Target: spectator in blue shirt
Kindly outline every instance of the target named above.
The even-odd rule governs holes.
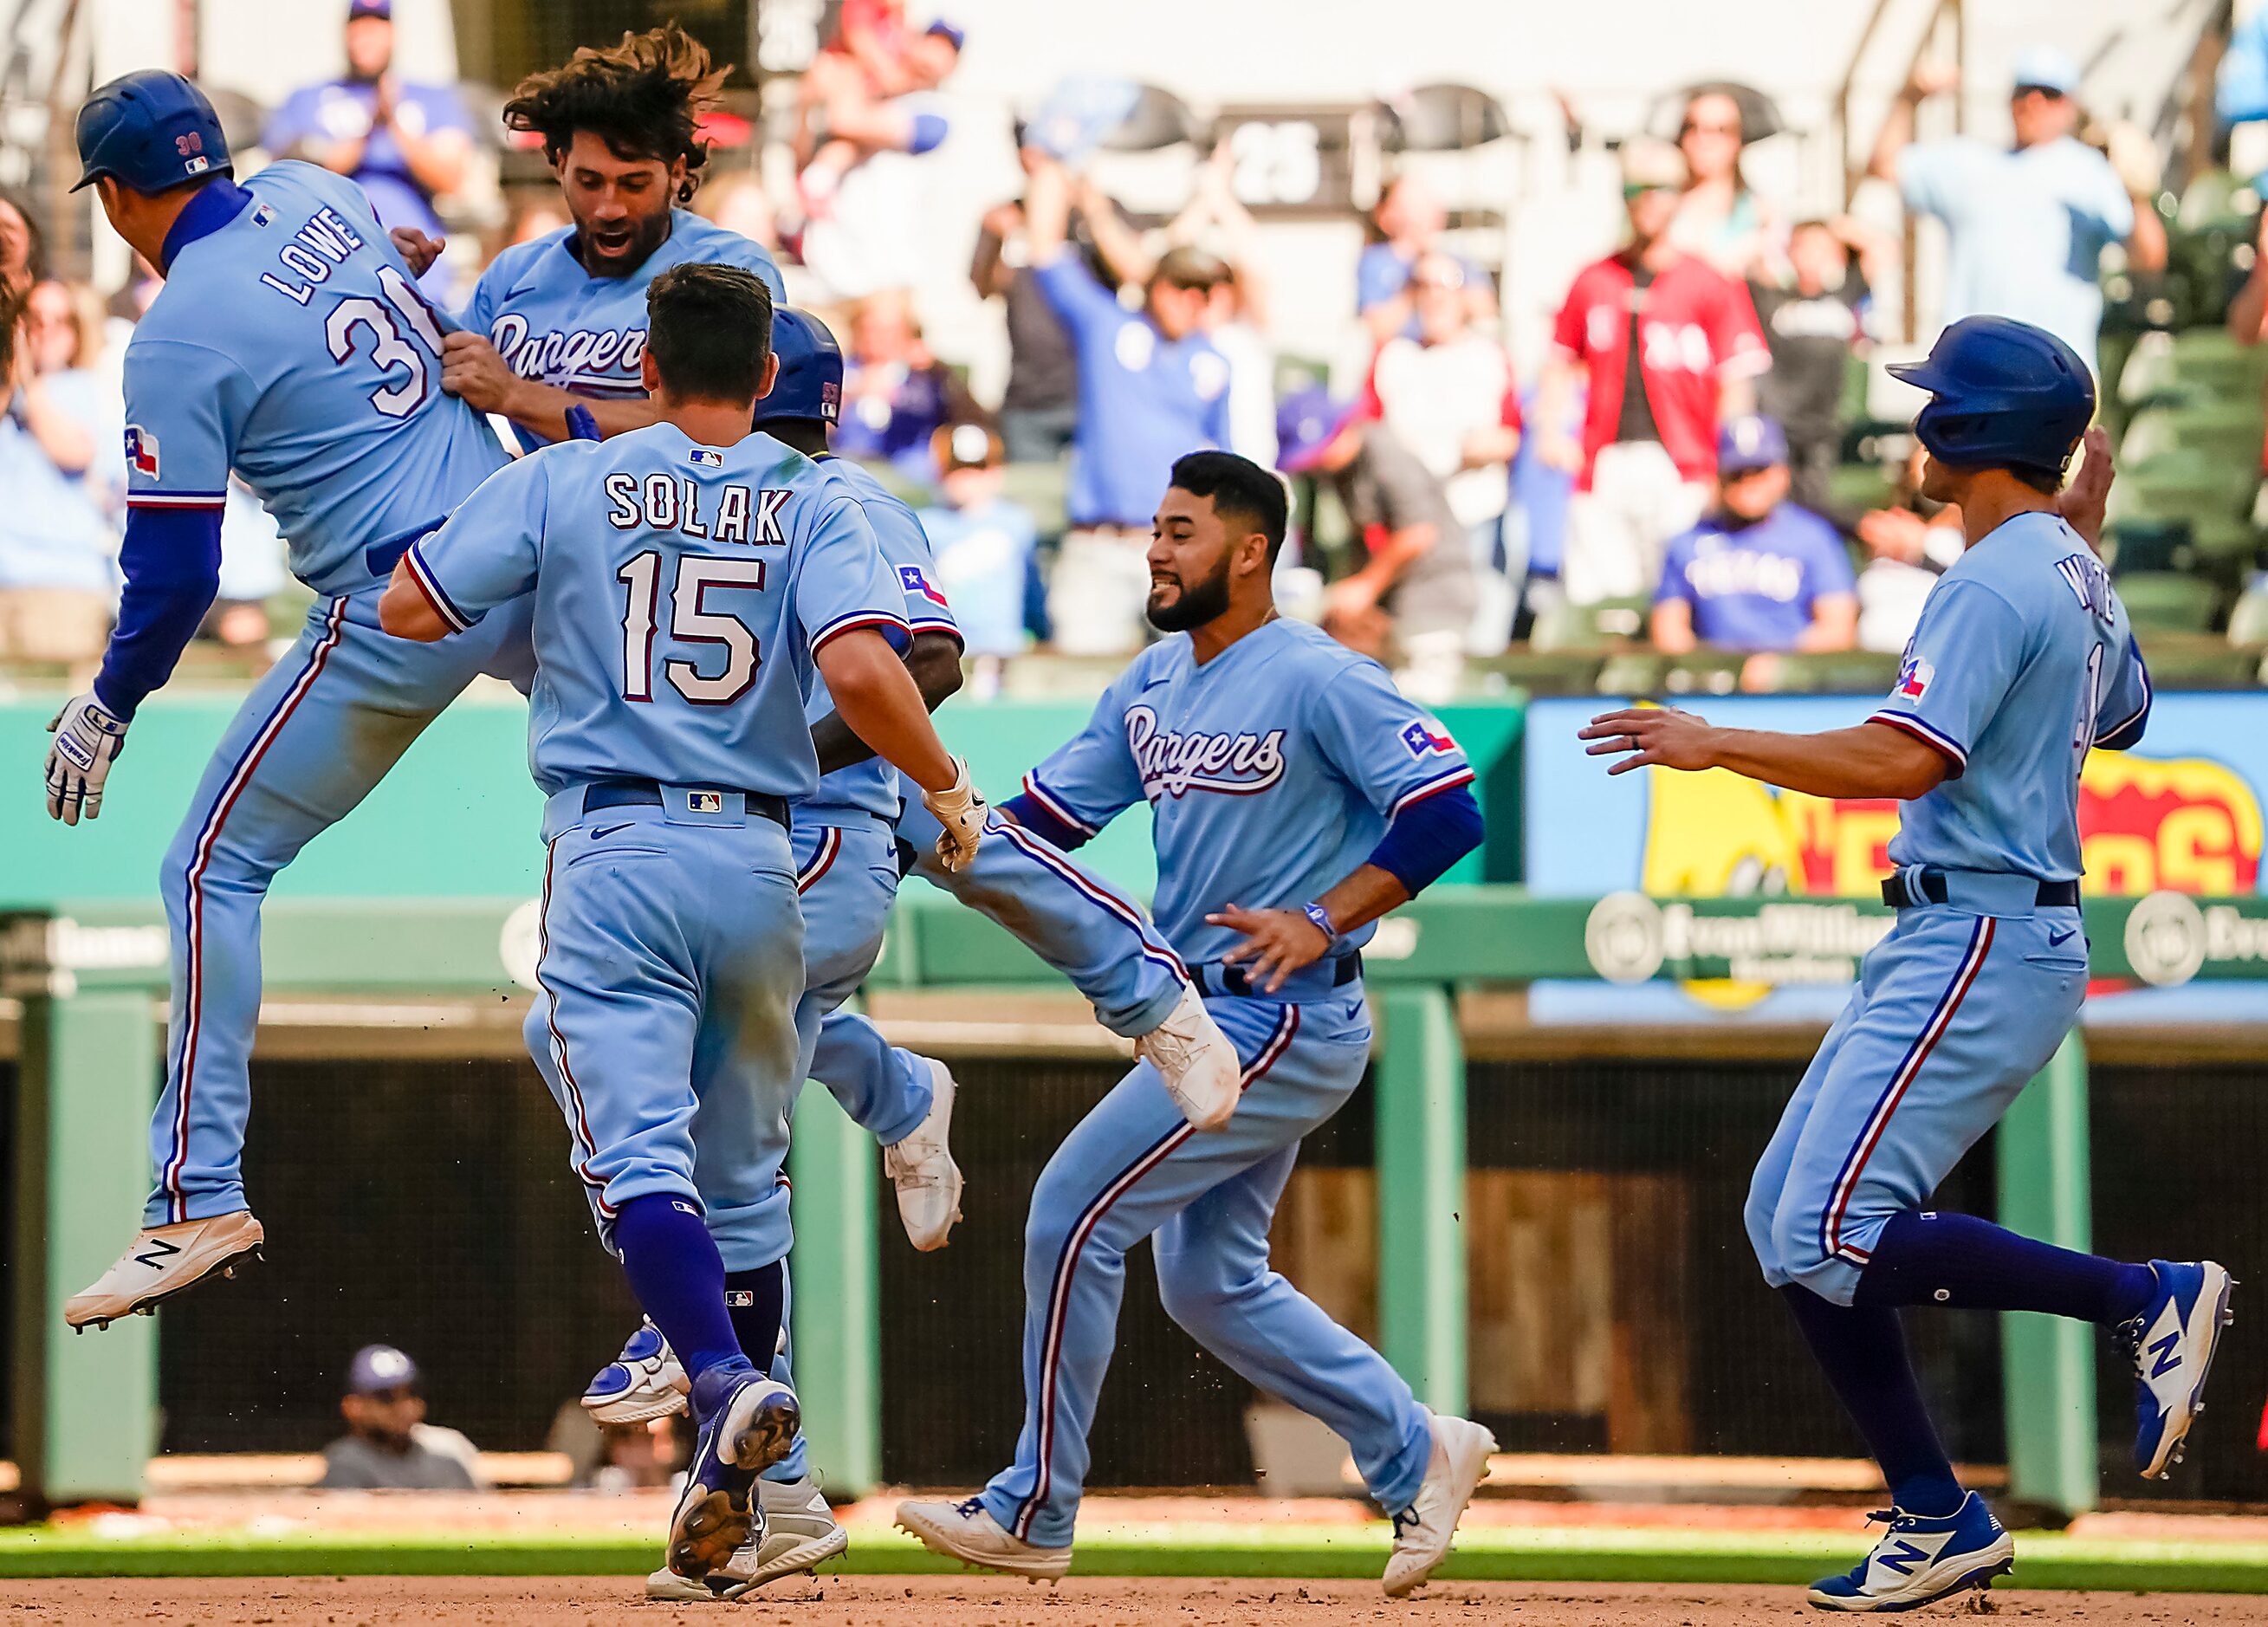
[[[1035,526],[1029,512],[1003,495],[1005,449],[1000,438],[980,423],[964,422],[937,432],[935,455],[941,472],[942,505],[923,508],[917,516],[932,546],[936,586],[950,603],[973,668],[971,690],[980,699],[998,694],[1005,661],[1028,648],[1026,607],[1036,548]]]
[[[411,228],[438,238],[443,231],[432,201],[463,186],[472,147],[472,122],[453,86],[402,84],[392,71],[394,40],[391,0],[350,0],[345,30],[346,77],[295,91],[272,116],[261,144],[275,155],[303,158],[355,180],[364,190],[380,222],[390,228]],[[451,309],[461,303],[446,258],[420,280],[424,291]]]
[[[1449,254],[1442,243],[1447,220],[1447,211],[1416,174],[1404,173],[1388,187],[1373,213],[1373,223],[1381,239],[1366,246],[1356,264],[1356,307],[1375,348],[1397,336],[1418,338],[1418,325],[1410,284],[1418,262],[1431,254]],[[1485,321],[1496,316],[1498,304],[1493,284],[1482,265],[1464,256],[1451,254],[1463,271],[1469,321]]]
[[[978,410],[958,378],[929,351],[904,291],[885,291],[858,302],[850,319],[839,423],[831,445],[839,455],[889,467],[903,479],[924,488],[933,484],[939,472],[932,456],[932,439],[942,425],[976,416]]]
[[[1719,434],[1719,503],[1716,511],[1670,542],[1652,615],[1651,640],[1664,653],[1683,654],[1700,644],[1754,652],[1837,651],[1854,647],[1858,613],[1855,578],[1840,535],[1824,519],[1786,500],[1791,482],[1787,444],[1780,427],[1771,419],[1750,416],[1728,420]],[[1750,687],[1761,687],[1762,668],[1746,675]]]
[[[1071,342],[1079,372],[1079,409],[1067,510],[1070,525],[1050,582],[1049,607],[1057,650],[1072,654],[1125,655],[1141,648],[1148,637],[1143,610],[1151,585],[1145,556],[1152,516],[1168,485],[1172,463],[1189,451],[1225,446],[1229,438],[1229,364],[1202,333],[1212,289],[1229,274],[1219,258],[1195,249],[1173,249],[1160,259],[1147,280],[1142,308],[1129,311],[1066,243],[1071,195],[1070,174],[1051,158],[1034,163],[1025,207],[1034,276]]]

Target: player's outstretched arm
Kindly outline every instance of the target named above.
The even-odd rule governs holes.
[[[817,647],[812,656],[843,722],[880,756],[911,777],[923,789],[924,804],[945,828],[939,839],[939,857],[946,870],[960,869],[977,850],[987,811],[985,803],[970,781],[966,764],[948,753],[937,734],[914,678],[882,635],[870,627],[842,633]]]
[[[1667,706],[1622,710],[1600,715],[1579,733],[1590,756],[1616,756],[1609,775],[1650,765],[1689,771],[1720,768],[1791,791],[1825,797],[1911,800],[1925,795],[1945,779],[1954,764],[1935,747],[1899,728],[1872,721],[1845,729],[1803,735],[1713,727],[1696,715]]]

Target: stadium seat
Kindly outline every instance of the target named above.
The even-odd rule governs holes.
[[[2153,571],[2125,574],[2117,579],[2117,589],[2136,629],[2202,631],[2212,628],[2221,598],[2220,587],[2209,580],[2183,573]]]
[[[2219,463],[2237,462],[2250,468],[2257,467],[2267,423],[2257,401],[2188,405],[2151,403],[2137,409],[2120,442],[2117,459],[2123,467],[2132,467],[2161,455],[2182,450],[2197,452]]]

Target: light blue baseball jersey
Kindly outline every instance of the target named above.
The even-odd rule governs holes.
[[[861,507],[887,567],[902,593],[905,621],[912,632],[940,632],[957,639],[961,637],[947,600],[935,585],[928,541],[914,512],[862,465],[828,454],[816,461],[835,475]],[[844,815],[871,814],[894,823],[900,814],[902,793],[898,771],[877,757],[826,774],[814,794],[796,809],[799,823],[829,823]],[[807,711],[808,720],[814,725],[835,710],[822,679],[814,674]]]
[[[574,253],[572,225],[502,252],[483,273],[460,321],[468,330],[484,335],[516,374],[582,395],[643,400],[640,373],[647,332],[646,293],[655,276],[677,265],[693,262],[723,263],[750,270],[767,284],[777,302],[784,303],[784,287],[775,261],[762,246],[681,208],[672,211],[670,235],[627,276],[593,276]],[[543,438],[519,426],[521,444],[530,451],[544,444]]]
[[[2077,815],[2079,773],[2090,748],[2124,749],[2140,740],[2151,700],[2149,677],[2108,573],[2084,541],[2057,516],[2034,512],[2014,516],[1970,548],[1934,586],[1905,652],[1897,684],[1871,720],[1901,728],[1933,745],[1949,759],[1953,771],[1938,787],[1903,808],[1901,831],[1888,848],[1892,862],[2023,874],[2046,880],[2073,880],[2082,873]]]
[[[1244,937],[1240,931],[1206,924],[1204,915],[1226,905],[1296,909],[1325,893],[1366,860],[1393,818],[1411,803],[1474,779],[1463,754],[1432,717],[1403,697],[1382,668],[1306,623],[1278,618],[1200,666],[1187,635],[1174,635],[1142,652],[1105,694],[1086,727],[1027,776],[1026,790],[1057,816],[1090,834],[1138,799],[1152,804],[1159,879],[1152,913],[1167,939],[1189,962],[1217,961]],[[1368,941],[1367,926],[1346,935],[1349,947]]]
[[[482,416],[439,387],[441,331],[360,190],[350,180],[304,162],[279,162],[250,179],[235,217],[180,248],[162,290],[130,339],[124,363],[129,507],[221,511],[232,467],[263,502],[289,541],[291,571],[319,594],[335,595],[371,585],[368,549],[436,525],[508,458]]]
[[[578,783],[622,777],[767,793],[792,800],[810,797],[819,778],[805,713],[814,652],[842,633],[873,627],[905,637],[902,591],[883,562],[860,507],[822,467],[759,431],[726,448],[699,445],[666,422],[600,443],[570,441],[529,455],[482,487],[445,527],[407,555],[410,569],[444,619],[460,631],[492,607],[534,590],[530,755],[534,777],[548,793]]]

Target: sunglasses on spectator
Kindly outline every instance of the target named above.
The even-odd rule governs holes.
[[[1695,135],[1705,135],[1738,136],[1742,134],[1742,126],[1737,122],[1703,122],[1689,120],[1681,126],[1680,139]]]
[[[2013,91],[2012,99],[2020,99],[2028,95],[2037,95],[2051,101],[2059,101],[2065,99],[2065,93],[2062,90],[2051,86],[2018,85]]]

